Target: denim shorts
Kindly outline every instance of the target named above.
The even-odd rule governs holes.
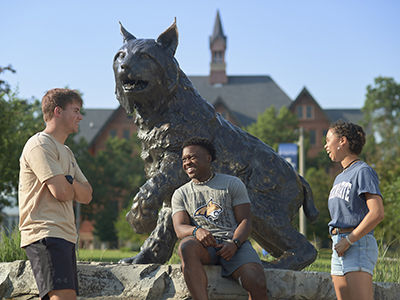
[[[209,253],[211,258],[210,265],[221,265],[221,276],[229,276],[237,269],[243,265],[247,263],[257,263],[262,265],[261,261],[257,253],[251,244],[249,240],[246,240],[240,247],[229,261],[224,260],[223,258],[215,254],[222,248],[214,247],[208,247],[207,249]],[[219,243],[223,242],[217,239],[217,240],[218,244]]]
[[[368,273],[373,275],[373,270],[377,261],[378,257],[378,248],[376,240],[372,234],[368,234],[363,237],[357,241],[347,249],[342,257],[338,257],[337,253],[334,249],[334,245],[342,238],[344,238],[351,233],[344,233],[331,236],[333,243],[332,248],[331,271],[331,275],[342,276],[349,272],[355,272],[360,271]]]

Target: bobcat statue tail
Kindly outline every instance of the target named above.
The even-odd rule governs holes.
[[[306,180],[301,176],[299,176],[304,187],[304,195],[303,210],[309,222],[314,223],[317,219],[319,215],[319,213],[317,209],[314,204],[313,199],[312,192],[311,188]]]

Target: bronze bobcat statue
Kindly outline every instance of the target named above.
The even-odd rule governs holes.
[[[291,222],[302,204],[308,220],[312,222],[318,218],[318,212],[313,203],[311,190],[307,182],[295,172],[291,165],[275,152],[272,148],[246,132],[228,122],[217,113],[212,105],[203,99],[179,66],[174,56],[178,43],[178,33],[175,22],[156,39],[137,39],[120,25],[124,43],[115,56],[113,66],[116,84],[116,96],[122,107],[129,113],[136,112],[135,122],[138,129],[138,136],[142,144],[141,156],[144,161],[147,181],[133,199],[133,204],[126,218],[130,225],[136,233],[151,233],[137,256],[121,260],[120,263],[146,264],[151,263],[165,263],[171,256],[177,239],[173,229],[171,213],[171,197],[174,191],[189,180],[182,169],[181,154],[181,146],[184,140],[193,136],[205,137],[212,140],[217,150],[217,159],[213,164],[214,171],[238,176],[245,183],[252,205],[253,230],[250,236],[276,259],[271,262],[263,262],[266,267],[300,270],[315,261],[317,251],[304,236],[293,228]]]

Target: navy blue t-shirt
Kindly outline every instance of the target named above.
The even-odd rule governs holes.
[[[377,173],[369,165],[362,161],[356,162],[337,176],[329,195],[328,204],[329,211],[332,219],[329,223],[329,231],[331,232],[334,227],[345,228],[357,227],[369,211],[366,202],[365,193],[376,194],[382,196],[379,187],[379,181]],[[373,235],[373,230],[369,233]]]

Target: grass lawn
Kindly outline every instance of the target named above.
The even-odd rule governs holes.
[[[78,261],[101,262],[112,262],[117,263],[120,259],[134,256],[139,252],[131,252],[123,251],[112,249],[101,250],[99,249],[90,250],[86,249],[80,249],[77,253],[77,259]]]

